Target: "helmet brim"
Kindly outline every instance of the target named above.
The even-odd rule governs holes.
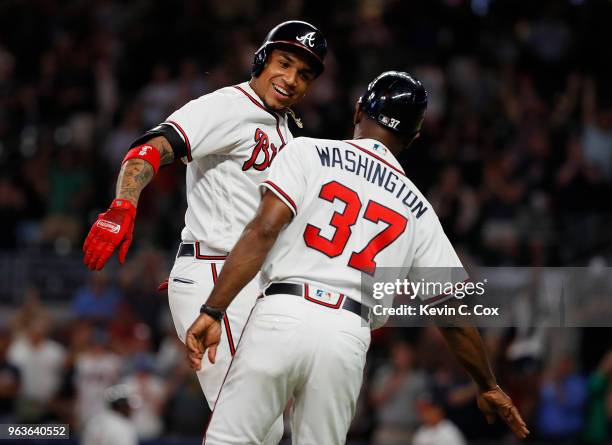
[[[304,46],[294,42],[288,41],[281,40],[269,42],[266,46],[268,50],[279,49],[285,49],[303,56],[311,67],[317,77],[324,71],[324,64],[320,57],[313,51]]]

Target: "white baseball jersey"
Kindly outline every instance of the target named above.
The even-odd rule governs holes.
[[[232,248],[246,225],[254,216],[260,201],[258,185],[267,177],[271,163],[281,148],[292,138],[285,113],[277,113],[267,108],[246,81],[239,85],[223,88],[192,101],[175,112],[163,124],[163,132],[175,151],[187,165],[186,178],[187,208],[181,240],[195,243],[195,256],[177,257],[169,277],[168,298],[173,321],[179,338],[184,341],[187,330],[198,315],[201,305],[206,302],[224,262],[226,253]],[[248,317],[260,292],[257,279],[246,286],[227,310],[223,322],[223,334],[214,365],[206,360],[197,375],[210,408],[214,408],[217,397]],[[264,444],[277,444],[282,436],[283,424],[281,415],[270,428]]]
[[[370,307],[380,303],[370,295],[361,295],[361,276],[374,276],[379,267],[403,268],[406,272],[414,268],[437,267],[462,268],[461,263],[447,237],[431,205],[407,176],[398,161],[386,147],[376,140],[368,139],[345,141],[305,138],[300,137],[288,144],[277,157],[268,178],[260,186],[275,193],[294,213],[294,219],[282,232],[262,267],[262,279],[265,284],[275,281],[287,281],[309,283],[341,293]],[[386,321],[386,316],[373,321],[373,327],[378,327]],[[397,276],[385,279],[405,278],[396,268]]]
[[[265,107],[261,100],[246,82],[239,85],[222,88],[188,103],[170,115],[162,125],[168,125],[172,127],[186,146],[186,155],[182,161],[187,163],[186,182],[188,208],[185,217],[185,227],[182,232],[182,241],[200,241],[212,249],[230,251],[247,223],[254,217],[260,198],[257,187],[267,176],[271,163],[279,151],[292,137],[288,127],[287,115],[274,112]]]

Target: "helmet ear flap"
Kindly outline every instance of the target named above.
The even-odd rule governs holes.
[[[265,46],[255,53],[255,54],[251,70],[252,77],[258,77],[262,72],[266,62],[267,54],[266,48]]]

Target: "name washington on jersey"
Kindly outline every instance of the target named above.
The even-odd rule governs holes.
[[[321,165],[330,168],[339,168],[342,170],[353,173],[371,183],[377,185],[401,200],[403,204],[407,206],[416,217],[419,218],[429,209],[424,203],[413,191],[409,189],[405,182],[387,166],[368,156],[359,154],[349,150],[341,150],[336,147],[320,147],[315,145],[320,159]]]

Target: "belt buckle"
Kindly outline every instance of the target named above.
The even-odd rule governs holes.
[[[312,302],[331,308],[336,309],[340,308],[344,300],[345,296],[342,294],[337,292],[333,292],[318,288],[307,285],[304,285],[304,298]]]

